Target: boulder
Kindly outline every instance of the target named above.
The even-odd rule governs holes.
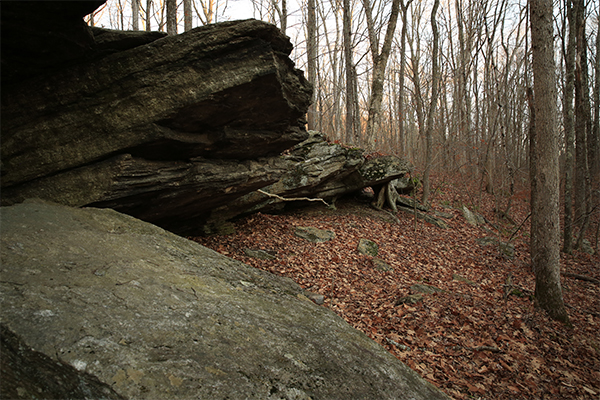
[[[480,215],[471,211],[467,207],[463,205],[462,210],[463,216],[468,223],[472,225],[477,226],[485,223],[485,219]]]
[[[361,238],[357,246],[357,250],[360,254],[375,257],[378,255],[379,249],[377,243],[368,239]]]
[[[299,237],[314,243],[318,243],[325,242],[331,240],[335,237],[335,233],[328,230],[324,230],[309,226],[307,227],[298,226],[295,230],[295,235]]]
[[[296,145],[280,158],[271,163],[283,166],[284,172],[278,181],[257,191],[248,194],[212,210],[209,221],[218,222],[261,210],[273,210],[283,206],[285,202],[303,202],[319,199],[328,202],[333,202],[339,197],[357,192],[366,187],[373,186],[381,186],[410,172],[413,168],[411,164],[400,157],[390,156],[366,159],[363,149],[345,147],[339,144],[328,142],[320,132],[311,131],[308,139]]]
[[[87,206],[111,208],[183,235],[231,232],[230,219],[260,210],[269,211],[295,199],[334,201],[340,196],[371,186],[380,187],[405,176],[412,168],[405,160],[391,156],[367,159],[362,151],[327,142],[320,133],[307,134],[304,120],[313,89],[288,57],[293,47],[288,37],[273,25],[254,20],[234,21],[200,27],[178,35],[167,36],[159,32],[128,32],[86,27],[81,18],[103,2],[99,1],[84,5],[66,2],[35,3],[34,7],[2,2],[3,56],[2,124],[1,173],[2,205],[9,206],[34,197],[71,206]],[[19,50],[45,33],[44,29],[51,33],[41,41],[47,49],[31,44],[30,50],[37,53],[39,64]],[[28,17],[61,22],[40,22],[40,27],[13,23],[9,18],[24,22]],[[18,69],[24,63],[31,63],[31,69]]]
[[[278,153],[307,138],[299,124],[310,102],[311,87],[287,56],[292,49],[291,42],[274,26],[254,19],[205,26],[174,36],[168,36],[145,45],[110,55],[96,61],[65,69],[51,76],[32,78],[11,91],[2,91],[2,158],[3,164],[2,187],[8,187],[104,160],[119,152],[131,154],[149,160],[185,161],[198,156],[216,158],[251,159]]]
[[[202,224],[209,209],[277,181],[282,171],[275,155],[307,138],[303,118],[310,102],[312,87],[288,57],[292,47],[289,39],[273,25],[254,20],[245,20],[205,26],[174,36],[146,33],[117,33],[93,29],[90,38],[98,37],[93,58],[46,73],[36,75],[2,91],[2,205],[11,205],[33,196],[74,206],[90,205],[114,208],[181,233]],[[254,175],[233,182],[228,175]],[[244,165],[271,156],[260,164]],[[261,176],[256,176],[257,168],[262,170]]]
[[[58,388],[48,396],[56,398],[80,398],[81,391],[93,386],[84,396],[88,398],[209,399],[449,399],[444,394],[420,377],[383,348],[328,309],[307,300],[301,288],[292,281],[250,267],[155,226],[109,209],[76,208],[36,201],[27,201],[21,204],[0,209],[2,225],[0,301],[3,343],[7,331],[20,350],[12,352],[16,359],[7,361],[3,350],[1,384],[3,397],[16,398],[36,393],[38,387]],[[30,359],[44,360],[23,373],[18,370],[19,363],[31,364]],[[63,377],[74,384],[56,385]]]

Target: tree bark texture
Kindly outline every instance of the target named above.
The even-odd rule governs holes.
[[[139,0],[132,0],[132,30],[136,31],[139,30],[139,8],[140,10],[139,4]]]
[[[563,251],[568,254],[572,254],[573,240],[573,182],[574,160],[574,116],[573,109],[575,69],[575,50],[576,40],[575,21],[572,0],[566,0],[567,16],[569,31],[567,45],[565,55],[565,86],[563,92],[563,115],[565,135],[565,174],[564,197],[564,220]]]
[[[192,15],[193,17],[191,0],[184,0],[183,2],[184,16],[184,31],[188,31],[192,29]]]
[[[167,18],[167,33],[170,35],[177,35],[177,0],[166,0]]]
[[[425,157],[425,166],[423,176],[423,192],[422,203],[427,205],[430,193],[430,172],[432,167],[433,157],[433,140],[434,114],[437,109],[438,89],[440,77],[438,57],[439,45],[439,33],[436,20],[436,15],[439,5],[439,0],[435,0],[431,14],[431,26],[433,34],[432,67],[432,81],[431,96],[426,125],[425,138],[426,142]]]
[[[308,0],[307,20],[307,24],[306,28],[307,32],[307,79],[315,88],[317,84],[317,40],[316,33],[317,29],[316,14],[316,0]],[[313,93],[311,104],[308,111],[308,129],[313,130],[317,129],[317,123],[316,90]]]
[[[390,16],[389,20],[387,24],[386,32],[381,51],[379,51],[379,35],[375,34],[375,28],[373,23],[371,6],[369,0],[362,0],[367,14],[367,21],[369,34],[369,38],[373,63],[373,73],[371,87],[366,134],[369,146],[374,149],[377,138],[377,132],[380,123],[386,67],[390,55],[392,43],[396,28],[399,12],[400,4],[400,0],[393,0],[391,7]]]
[[[531,163],[535,166],[532,187],[531,258],[536,280],[535,296],[538,306],[547,311],[552,318],[567,323],[569,319],[563,301],[560,277],[560,244],[558,134],[556,126],[556,101],[557,97],[555,77],[555,69],[553,45],[553,13],[552,0],[529,0],[532,44],[533,72],[534,76],[535,142]]]
[[[352,11],[349,0],[343,0],[343,25],[342,29],[343,33],[344,58],[345,64],[346,92],[346,107],[345,124],[347,139],[347,143],[360,144],[360,117],[358,113],[358,100],[357,83],[356,68],[353,59],[352,26]]]
[[[586,59],[585,33],[584,0],[574,0],[575,29],[577,36],[576,41],[575,82],[575,157],[574,206],[574,225],[581,227],[585,216],[586,210],[587,195],[586,190],[586,176],[588,167],[587,162],[586,127],[585,93],[588,89],[584,75],[584,63]]]

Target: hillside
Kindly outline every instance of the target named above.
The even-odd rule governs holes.
[[[438,177],[434,182],[433,209],[447,214],[449,229],[437,228],[406,213],[399,213],[396,220],[390,213],[373,210],[365,200],[355,199],[339,200],[335,210],[316,204],[277,215],[256,214],[237,221],[235,234],[225,236],[197,237],[192,239],[223,254],[261,269],[292,278],[306,289],[324,296],[324,306],[332,309],[356,328],[361,330],[431,382],[456,399],[594,399],[600,392],[600,345],[597,334],[600,327],[600,257],[577,252],[572,256],[562,255],[563,292],[573,327],[569,328],[553,321],[533,307],[535,280],[530,268],[528,244],[528,193],[523,191],[514,196],[510,213],[511,221],[494,218],[494,197],[462,184],[452,184],[450,179]],[[327,242],[313,243],[294,235],[296,226],[310,226],[335,232],[335,238]],[[484,237],[500,237],[505,243],[513,233],[514,258],[504,255],[497,245],[477,242]],[[473,226],[466,222],[459,208],[464,204],[473,210],[473,203],[476,211],[490,221],[482,226]],[[360,238],[370,239],[379,245],[378,261],[356,252]],[[270,260],[248,257],[246,249],[263,250],[276,257]],[[423,295],[423,285],[434,293]]]

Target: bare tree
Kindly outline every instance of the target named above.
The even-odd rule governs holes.
[[[139,0],[132,0],[132,30],[136,31],[139,30],[139,15],[140,5]]]
[[[396,28],[400,5],[400,0],[393,0],[391,7],[389,20],[387,24],[385,37],[380,51],[379,35],[376,30],[373,18],[373,14],[372,5],[369,0],[363,0],[366,17],[373,68],[371,87],[368,109],[368,116],[366,132],[367,139],[370,147],[374,149],[377,133],[376,131],[380,122],[386,66],[391,52],[392,41]]]
[[[407,20],[408,8],[412,0],[408,0],[405,5],[403,1],[401,5],[402,13],[402,26],[400,42],[400,67],[398,79],[398,136],[399,150],[400,154],[404,154],[404,142],[405,138],[404,121],[405,120],[404,113],[404,98],[405,94],[404,85],[406,70],[406,46],[407,24]]]
[[[349,143],[354,143],[358,145],[360,142],[360,117],[358,107],[358,99],[357,78],[356,67],[354,63],[353,56],[354,48],[352,40],[352,9],[350,4],[350,0],[343,0],[343,40],[345,68],[346,90],[346,113],[345,117],[346,131],[346,141]]]
[[[591,132],[591,122],[588,75],[587,46],[587,39],[585,31],[585,0],[574,0],[575,12],[575,29],[577,33],[576,41],[575,82],[575,151],[576,161],[575,165],[574,212],[575,223],[579,228],[578,238],[575,247],[579,247],[584,236],[588,225],[591,211],[591,184],[589,170],[588,136]]]
[[[150,23],[152,12],[152,0],[148,0],[146,1],[145,18],[145,30],[147,31],[151,31],[151,21]]]
[[[214,0],[200,0],[201,11],[198,9],[194,0],[193,5],[196,12],[202,24],[205,25],[213,23],[216,9],[216,5]]]
[[[597,25],[596,34],[596,42],[595,44],[596,50],[594,67],[595,71],[595,78],[593,99],[594,109],[594,114],[592,134],[592,139],[590,144],[593,149],[593,155],[591,158],[591,163],[590,168],[592,177],[597,181],[600,177],[600,9],[597,9],[596,20]]]
[[[307,70],[308,80],[316,89],[317,81],[317,36],[316,7],[316,0],[308,0],[307,9],[307,23],[306,27],[307,33]],[[312,103],[308,110],[308,129],[315,130],[317,126],[317,106],[315,101],[317,92],[317,90],[313,90]]]
[[[177,0],[166,0],[167,16],[167,34],[172,35],[177,34]]]
[[[183,0],[184,18],[184,31],[188,31],[192,29],[193,18],[192,13],[192,3],[191,5],[192,0]]]
[[[287,30],[287,21],[288,15],[287,4],[287,0],[281,0],[281,6],[279,6],[278,0],[272,0],[272,5],[276,13],[277,13],[280,25],[280,28],[285,34]],[[311,4],[316,7],[313,0],[309,0],[308,9],[309,7],[308,14],[310,11]]]
[[[573,104],[575,72],[575,54],[576,36],[574,12],[572,0],[566,0],[566,19],[568,20],[569,32],[565,52],[565,83],[563,91],[563,118],[565,141],[565,166],[564,203],[564,212],[563,251],[571,255],[573,244],[573,179],[574,157],[574,125]]]
[[[433,137],[434,114],[437,108],[438,88],[440,76],[438,60],[439,42],[439,32],[436,20],[436,15],[439,5],[439,0],[435,0],[431,13],[431,26],[433,34],[432,65],[432,78],[430,103],[427,117],[425,135],[426,145],[425,152],[425,167],[423,177],[423,190],[422,203],[426,205],[428,204],[430,192],[430,173],[433,160],[432,150],[433,146]]]
[[[553,13],[552,0],[529,0],[534,84],[534,136],[532,142],[531,211],[532,215],[530,248],[532,265],[536,280],[535,295],[537,305],[548,312],[553,319],[569,323],[569,318],[564,305],[560,280],[560,240],[559,195],[558,133],[556,125],[557,101],[553,44]]]

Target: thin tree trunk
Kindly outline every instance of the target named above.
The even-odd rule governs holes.
[[[574,8],[575,20],[574,28],[577,33],[576,47],[575,78],[575,155],[576,159],[575,170],[574,195],[574,225],[581,225],[586,211],[586,189],[585,178],[587,167],[586,126],[584,95],[584,91],[589,90],[584,86],[583,67],[583,59],[585,51],[584,0],[574,0],[573,4]]]
[[[139,9],[140,7],[139,0],[132,0],[132,30],[137,31],[139,30]]]
[[[600,179],[600,10],[597,10],[596,19],[597,17],[596,42],[596,54],[594,67],[595,69],[595,80],[593,96],[594,100],[594,117],[590,143],[593,148],[593,155],[590,161],[590,168],[593,182]]]
[[[563,107],[563,113],[565,136],[565,175],[564,198],[564,214],[563,251],[568,254],[572,254],[573,240],[573,183],[574,153],[574,124],[573,107],[574,75],[576,33],[575,29],[573,8],[571,0],[566,0],[566,10],[569,27],[568,41],[565,56],[565,87],[563,93],[564,102]]]
[[[343,0],[343,36],[346,84],[346,118],[345,122],[346,128],[347,142],[352,143],[356,145],[360,145],[360,130],[356,128],[360,125],[359,117],[356,112],[358,99],[357,86],[357,80],[356,71],[353,59],[353,50],[351,34],[351,25],[352,11],[350,5],[350,0]]]
[[[188,31],[192,29],[192,16],[193,18],[191,0],[183,0],[184,16],[184,31]]]
[[[152,4],[152,0],[148,0],[146,1],[145,20],[145,30],[147,31],[151,31],[151,24],[150,20],[152,13],[151,15]]]
[[[316,102],[317,94],[317,43],[316,32],[317,28],[316,17],[316,0],[308,0],[307,13],[307,69],[308,81],[312,84],[314,89],[312,97],[312,103],[308,110],[308,130],[315,130],[317,126],[317,106]]]
[[[422,203],[427,206],[429,200],[430,190],[430,184],[429,180],[433,157],[432,153],[433,143],[432,135],[433,137],[434,114],[437,108],[438,88],[440,78],[438,57],[439,45],[439,33],[436,20],[436,15],[439,4],[439,0],[435,0],[431,14],[431,25],[433,36],[432,63],[432,83],[430,104],[428,112],[425,135],[426,143],[426,149],[425,166],[423,178],[423,190]]]
[[[408,8],[412,0],[408,0],[406,4],[401,5],[403,15],[402,16],[402,22],[403,24],[401,34],[401,47],[399,80],[398,84],[399,88],[398,95],[398,125],[399,123],[398,132],[398,136],[399,150],[401,155],[405,156],[405,125],[404,88],[406,65],[406,45],[407,23],[407,16]]]
[[[533,168],[531,201],[532,213],[530,246],[532,265],[536,280],[535,295],[537,305],[548,312],[552,318],[569,324],[569,318],[563,301],[560,277],[560,244],[558,134],[556,125],[557,99],[555,76],[555,69],[553,45],[553,15],[552,0],[530,0],[530,18],[534,83],[535,131],[531,163]]]
[[[172,35],[177,35],[177,0],[166,0],[167,14],[167,34]]]
[[[381,108],[382,104],[385,75],[387,64],[391,50],[393,36],[394,36],[397,23],[400,5],[400,0],[392,0],[390,17],[387,25],[385,38],[380,53],[379,48],[379,42],[378,37],[375,33],[372,17],[372,12],[369,0],[363,0],[366,14],[373,65],[373,73],[368,110],[368,116],[366,134],[369,146],[374,150],[377,139],[377,130],[381,121]]]
[[[583,168],[582,166],[585,191],[585,198],[583,202],[584,211],[580,225],[577,241],[575,245],[576,248],[581,248],[582,241],[589,226],[590,218],[592,211],[592,188],[590,172],[590,159],[591,137],[592,126],[591,119],[591,109],[589,91],[589,81],[587,51],[587,38],[585,34],[585,21],[581,34],[582,49],[580,61],[581,65],[581,98],[579,104],[576,99],[577,106],[576,110],[578,119],[581,118],[584,130]],[[584,15],[586,8],[582,8]]]

